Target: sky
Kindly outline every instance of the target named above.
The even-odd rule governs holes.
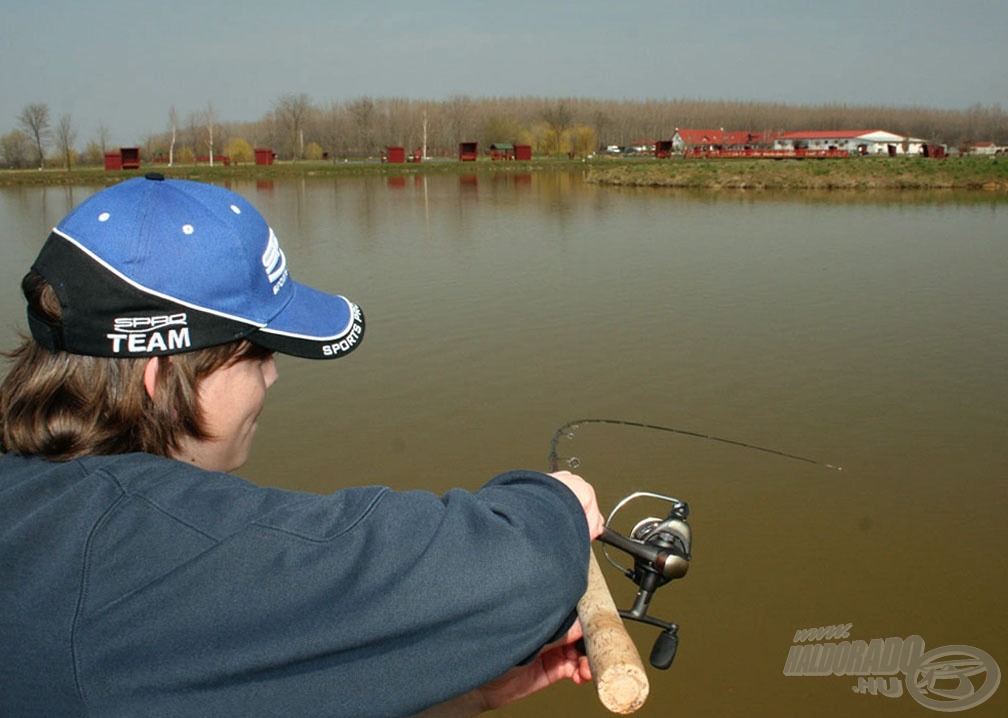
[[[181,120],[212,105],[219,122],[258,121],[284,93],[306,93],[318,106],[362,97],[443,100],[459,94],[475,98],[521,96],[642,100],[685,99],[770,102],[806,105],[838,104],[963,109],[976,105],[1008,107],[1008,3],[1003,0],[779,0],[751,1],[598,0],[431,0],[407,2],[392,0],[174,0],[170,2],[129,2],[125,0],[0,0],[0,136],[18,127],[18,116],[28,103],[47,103],[52,123],[69,114],[81,149],[106,129],[110,146],[141,144],[147,135],[167,131],[173,106]]]

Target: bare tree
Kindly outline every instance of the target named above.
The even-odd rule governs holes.
[[[200,118],[206,129],[207,133],[207,138],[205,142],[208,148],[209,156],[209,166],[214,167],[214,131],[217,115],[211,101],[200,114]]]
[[[415,139],[419,134],[421,128],[415,121],[412,101],[399,97],[397,98],[390,98],[384,101],[384,111],[380,114],[383,123],[379,130],[381,144],[387,144],[402,145],[412,149],[415,145]]]
[[[289,140],[291,154],[294,159],[299,159],[303,157],[304,145],[304,124],[311,107],[311,101],[307,94],[303,93],[298,94],[288,93],[281,96],[275,103],[275,108],[278,119],[282,124]]]
[[[765,134],[796,130],[879,128],[950,145],[971,140],[1008,144],[1008,113],[999,105],[977,105],[961,110],[828,104],[819,106],[761,102],[707,101],[684,99],[650,100],[613,100],[586,98],[488,97],[452,96],[440,101],[364,97],[316,108],[306,95],[283,95],[263,117],[240,126],[226,124],[214,128],[214,147],[225,146],[229,137],[244,136],[255,146],[270,146],[286,157],[303,157],[310,140],[319,143],[326,151],[348,157],[367,157],[383,144],[426,145],[433,156],[453,156],[460,140],[511,141],[518,135],[544,153],[568,152],[580,126],[594,127],[597,145],[625,145],[637,139],[669,140],[677,128],[719,128]],[[206,128],[205,115],[198,113],[175,125],[178,136],[174,158],[186,163],[195,154],[205,155]],[[36,139],[30,125],[22,124],[24,136],[45,147],[45,132]],[[169,147],[170,135],[166,130],[157,139],[165,147]],[[29,156],[35,154],[29,143]]]
[[[64,165],[67,170],[71,169],[72,157],[74,150],[73,146],[76,139],[77,133],[73,128],[71,118],[69,114],[65,114],[60,117],[55,130],[56,141],[58,150],[64,159]]]
[[[78,159],[79,164],[96,166],[103,164],[104,152],[97,141],[90,141],[87,145]]]
[[[362,97],[348,104],[347,109],[352,119],[356,134],[356,150],[362,156],[369,156],[374,151],[372,137],[375,113],[375,101],[370,97]]]
[[[101,122],[98,127],[98,144],[100,148],[102,156],[107,152],[107,148],[109,136],[109,129]]]
[[[198,152],[200,140],[199,133],[200,120],[197,113],[189,113],[187,119],[188,131],[193,164],[196,164],[196,159]]]
[[[176,110],[173,104],[170,108],[169,113],[170,135],[168,166],[173,166],[174,154],[174,148],[176,143],[178,119]]]
[[[45,165],[45,156],[44,145],[48,141],[50,133],[49,115],[50,111],[48,105],[44,103],[33,103],[25,106],[19,117],[19,121],[22,127],[33,140],[37,149],[39,168],[42,169]]]
[[[456,144],[463,141],[470,141],[474,139],[469,133],[473,131],[470,125],[470,119],[473,107],[473,100],[469,95],[459,94],[449,97],[442,107],[447,116],[446,127],[448,137],[442,138],[448,142]]]
[[[345,139],[346,135],[345,124],[345,113],[337,103],[333,102],[328,107],[319,109],[316,132],[321,142],[334,156],[338,154],[345,154]]]
[[[546,107],[543,111],[543,119],[560,135],[572,125],[573,114],[566,101],[560,100],[553,106]]]

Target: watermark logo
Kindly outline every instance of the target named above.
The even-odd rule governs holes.
[[[796,631],[783,671],[786,676],[849,676],[858,678],[852,690],[859,694],[899,698],[905,692],[925,707],[942,712],[955,712],[969,709],[986,701],[996,690],[1000,681],[1000,668],[989,653],[971,646],[953,645],[925,651],[924,639],[920,636],[877,638],[868,641],[857,639],[849,640],[852,623]]]
[[[907,675],[907,692],[922,705],[939,711],[950,712],[967,709],[986,701],[998,687],[1000,679],[1000,669],[992,657],[986,652],[971,646],[953,645],[932,650],[926,653]],[[973,683],[974,677],[982,681],[978,690]]]

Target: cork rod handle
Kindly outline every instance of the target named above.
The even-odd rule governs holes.
[[[587,588],[576,609],[583,629],[587,655],[600,701],[611,712],[625,715],[637,711],[645,702],[649,692],[649,683],[640,656],[625,627],[616,607],[596,558],[593,552],[590,556]]]

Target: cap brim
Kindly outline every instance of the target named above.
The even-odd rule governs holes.
[[[342,296],[328,294],[299,283],[290,280],[293,296],[281,312],[270,320],[267,325],[253,332],[248,338],[257,344],[282,353],[309,359],[334,359],[344,356],[354,350],[361,342],[364,331],[364,317],[359,307]]]

